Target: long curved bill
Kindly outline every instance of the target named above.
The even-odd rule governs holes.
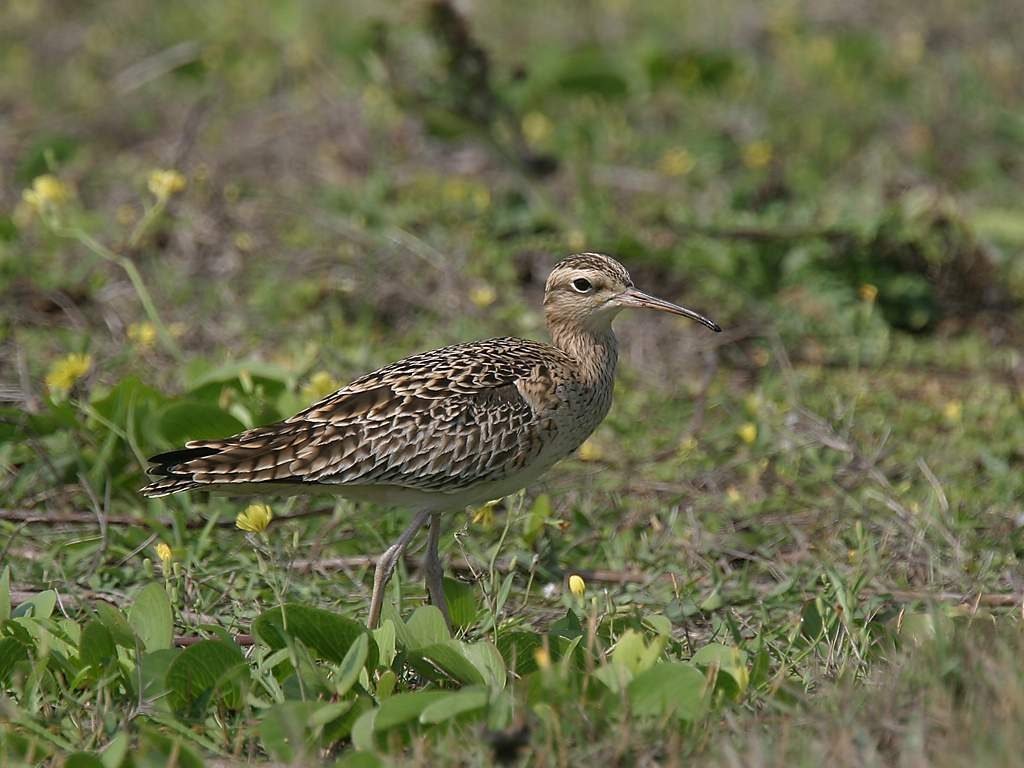
[[[618,303],[622,306],[658,310],[685,317],[695,320],[716,332],[721,332],[721,327],[710,319],[692,310],[650,295],[631,287],[618,296]]]

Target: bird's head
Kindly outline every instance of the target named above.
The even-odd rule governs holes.
[[[545,288],[544,307],[549,326],[558,327],[575,327],[581,330],[601,331],[607,329],[618,312],[628,307],[658,310],[690,318],[717,332],[722,330],[715,322],[694,311],[642,292],[635,287],[628,272],[620,263],[608,256],[594,253],[580,253],[568,257],[556,265],[548,277]]]

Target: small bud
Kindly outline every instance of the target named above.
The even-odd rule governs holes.
[[[570,591],[577,599],[582,599],[585,593],[586,587],[584,579],[578,574],[574,574],[569,577],[568,583]]]
[[[747,422],[740,427],[737,431],[737,434],[744,443],[750,445],[757,439],[758,431],[757,425],[751,422]]]
[[[166,570],[168,566],[173,559],[173,552],[168,544],[161,542],[156,545],[155,550],[157,555],[161,562],[164,569]]]

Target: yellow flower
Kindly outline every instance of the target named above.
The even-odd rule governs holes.
[[[695,160],[688,150],[684,148],[673,148],[668,150],[663,154],[658,163],[658,168],[661,173],[668,176],[682,176],[688,174],[695,166]]]
[[[70,188],[53,174],[45,174],[34,178],[31,189],[24,190],[22,194],[23,200],[34,210],[38,212],[58,207],[67,201],[71,195]]]
[[[742,152],[743,163],[750,169],[758,169],[766,167],[771,161],[773,156],[773,150],[771,144],[764,140],[758,140],[749,143],[743,147]]]
[[[954,424],[960,423],[962,417],[963,408],[961,400],[951,400],[944,405],[943,412],[944,419],[949,423]]]
[[[862,301],[870,304],[876,301],[878,294],[878,287],[869,283],[865,283],[860,286],[858,293]]]
[[[52,394],[63,395],[70,391],[75,384],[88,373],[92,365],[92,359],[90,355],[73,353],[55,362],[51,365],[44,381]]]
[[[586,587],[584,579],[577,574],[574,574],[569,577],[568,583],[570,591],[577,599],[582,599],[585,593]]]
[[[587,439],[579,448],[579,456],[582,461],[599,461],[603,456],[603,450],[595,443],[591,440]]]
[[[726,490],[726,496],[728,501],[733,504],[739,503],[742,499],[742,495],[740,491],[734,486],[729,486]]]
[[[155,547],[156,553],[162,564],[165,569],[167,568],[173,559],[173,553],[169,545],[163,542],[159,542]]]
[[[757,425],[751,422],[746,422],[736,431],[741,440],[748,445],[754,443],[758,434],[758,430]]]
[[[127,333],[129,339],[138,347],[143,350],[151,348],[155,343],[157,336],[156,328],[151,322],[142,322],[140,323],[134,323],[129,326]]]
[[[523,134],[527,140],[532,145],[537,145],[542,143],[550,137],[553,131],[553,126],[549,118],[539,112],[530,112],[523,117],[521,124]]]
[[[473,513],[472,522],[474,524],[482,525],[483,527],[488,528],[492,526],[494,521],[494,510],[498,504],[503,500],[501,499],[493,499],[476,508]]]
[[[491,285],[484,284],[473,287],[469,292],[469,297],[473,304],[480,308],[486,308],[495,302],[497,297],[496,291]]]
[[[318,371],[311,376],[309,382],[303,387],[302,392],[303,397],[311,402],[318,401],[337,390],[340,386],[340,382],[326,371]]]
[[[171,169],[155,169],[149,174],[147,186],[150,192],[159,200],[166,200],[185,189],[187,183],[185,177],[178,171]]]
[[[271,509],[267,504],[259,503],[255,503],[249,505],[246,509],[237,516],[235,523],[237,528],[244,531],[254,533],[259,533],[265,530],[268,526],[273,518]]]

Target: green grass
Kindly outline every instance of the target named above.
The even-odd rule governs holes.
[[[475,4],[463,27],[436,5],[383,12],[368,4],[109,3],[81,8],[44,0],[19,0],[0,9],[0,178],[0,735],[4,764],[133,765],[320,762],[490,765],[506,751],[522,764],[1015,764],[1024,705],[1020,680],[1024,473],[1022,177],[1021,21],[997,5],[763,4]],[[372,558],[405,526],[403,512],[324,499],[268,499],[276,519],[263,534],[242,534],[233,521],[250,501],[198,495],[151,501],[138,496],[146,456],[196,436],[215,436],[291,414],[336,384],[416,350],[489,335],[544,336],[539,300],[548,267],[577,249],[607,250],[629,266],[638,286],[702,310],[727,329],[717,337],[672,319],[623,315],[617,325],[623,349],[613,411],[581,453],[493,510],[452,514],[445,544],[459,628],[450,639],[425,601],[415,549],[397,576],[384,629],[369,638],[362,629]],[[147,186],[159,167],[181,172],[187,186],[161,200]],[[570,573],[586,577],[583,599],[568,592]]]

